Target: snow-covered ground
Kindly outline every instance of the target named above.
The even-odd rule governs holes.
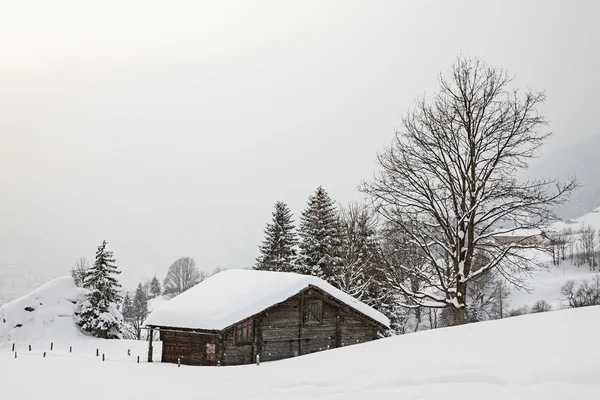
[[[558,230],[567,229],[576,230],[580,229],[584,226],[589,226],[596,230],[600,229],[600,208],[596,208],[596,209],[577,218],[572,219],[565,221],[559,222],[553,225],[553,230]]]
[[[372,398],[385,399],[512,399],[544,400],[561,399],[594,399],[600,392],[600,346],[595,345],[600,327],[600,307],[565,310],[411,334],[276,362],[236,367],[194,367],[155,363],[136,363],[136,355],[145,352],[145,342],[111,341],[79,337],[72,354],[63,346],[50,352],[48,344],[39,342],[30,353],[24,344],[19,344],[17,360],[8,346],[0,347],[0,392],[3,398],[48,399],[162,399],[166,398],[219,399],[259,398],[264,400],[321,398],[346,400]],[[105,362],[94,355],[96,346],[107,356]],[[127,357],[127,348],[132,348],[132,355]],[[47,351],[47,357],[43,359],[42,351]]]
[[[30,343],[47,340],[49,338],[58,341],[64,340],[69,341],[82,335],[75,325],[73,318],[76,303],[86,291],[75,286],[72,277],[62,277],[51,281],[43,285],[28,295],[14,300],[0,307],[0,345],[7,343]]]
[[[525,306],[530,307],[539,300],[545,300],[556,310],[564,308],[565,303],[560,293],[562,286],[567,282],[571,280],[579,282],[592,278],[592,276],[599,273],[598,271],[590,271],[587,265],[578,267],[567,261],[557,265],[553,265],[549,262],[546,270],[541,270],[534,272],[531,276],[527,278],[527,282],[530,292],[519,291],[511,287],[510,300],[510,308],[515,309]]]

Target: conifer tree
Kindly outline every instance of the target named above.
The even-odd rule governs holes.
[[[302,213],[299,233],[300,239],[300,266],[298,271],[304,274],[318,276],[336,285],[336,277],[339,273],[339,267],[342,263],[340,226],[337,210],[333,202],[325,190],[320,185],[316,190],[315,194],[309,197],[307,208]]]
[[[121,310],[123,317],[125,321],[130,321],[133,315],[133,304],[129,295],[129,293],[126,293],[124,297],[122,306]]]
[[[272,222],[267,224],[264,232],[265,236],[263,243],[259,248],[260,254],[256,261],[255,269],[262,270],[287,272],[292,271],[296,257],[296,250],[297,240],[294,223],[291,211],[286,203],[280,201],[275,204],[275,209],[272,214]]]
[[[84,288],[93,289],[100,291],[106,301],[110,303],[115,303],[121,300],[120,292],[121,286],[115,276],[121,273],[114,263],[113,252],[106,250],[107,242],[104,240],[97,250],[94,264],[90,269],[84,280]]]
[[[150,292],[151,298],[155,298],[160,296],[162,292],[162,290],[160,282],[156,276],[154,276],[150,283]]]
[[[144,292],[141,282],[137,287],[133,302],[133,306],[132,308],[133,314],[132,323],[135,330],[137,339],[140,340],[141,338],[141,328],[144,322],[148,315],[148,300],[145,291]]]
[[[78,311],[76,322],[82,329],[89,332],[97,337],[109,339],[116,338],[121,338],[122,334],[123,316],[118,310],[116,305],[121,299],[119,291],[121,286],[115,276],[121,273],[114,264],[113,253],[105,249],[108,242],[104,241],[97,249],[95,262],[86,275],[84,282],[84,287],[89,291],[78,304]]]

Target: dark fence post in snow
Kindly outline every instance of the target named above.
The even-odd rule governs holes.
[[[14,357],[16,360],[17,356],[17,352],[14,353]]]
[[[96,356],[99,356],[99,349],[96,349]]]
[[[72,353],[72,346],[69,347],[69,352]]]
[[[103,352],[102,357],[102,361],[105,361],[105,355]]]
[[[127,350],[127,355],[130,356],[130,349]]]
[[[43,358],[46,358],[46,352],[43,352]]]
[[[32,349],[31,345],[29,345],[29,351],[33,350]]]
[[[15,343],[13,343],[12,346],[12,350],[14,353],[15,349]]]
[[[138,354],[137,358],[137,362],[139,365],[140,361],[140,357]]]
[[[50,350],[53,351],[53,342],[51,342]]]

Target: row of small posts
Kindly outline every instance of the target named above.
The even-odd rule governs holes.
[[[15,343],[13,343],[12,346],[12,351],[14,354],[14,358],[18,357],[17,351],[15,351]],[[96,350],[96,357],[99,357],[100,353],[98,347]],[[32,350],[32,344],[28,345],[28,349],[31,353]],[[129,348],[127,351],[127,355],[131,357],[131,351]],[[53,342],[51,342],[50,346],[50,350],[53,351]],[[72,353],[73,348],[71,347],[73,346],[69,346],[69,353]],[[139,365],[140,361],[140,357],[138,354],[137,358],[137,362]],[[102,357],[102,361],[105,361],[105,355],[103,352]],[[43,358],[46,358],[46,352],[43,352]]]

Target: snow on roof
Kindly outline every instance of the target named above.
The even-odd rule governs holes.
[[[155,309],[145,321],[144,325],[217,330],[226,328],[289,298],[311,285],[317,287],[338,300],[385,326],[389,326],[388,318],[374,309],[316,277],[290,273],[238,269],[223,271],[211,277]]]
[[[530,237],[542,234],[542,231],[538,229],[517,229],[506,231],[511,228],[501,229],[496,231],[493,236],[498,237]]]

